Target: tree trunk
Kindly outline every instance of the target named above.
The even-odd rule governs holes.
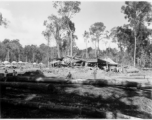
[[[98,59],[99,53],[99,38],[98,40],[98,46],[97,57]]]
[[[9,53],[9,48],[6,55],[5,61],[9,61],[10,60]]]
[[[49,66],[49,50],[48,50],[48,53],[47,53],[48,69],[50,66]],[[49,49],[49,48],[48,48]]]
[[[86,42],[86,58],[88,58],[88,52],[87,41]]]
[[[134,36],[135,40],[134,51],[134,68],[136,65],[136,31],[134,31],[135,35],[134,33],[135,38]]]
[[[48,46],[47,55],[48,65],[48,69],[50,67],[49,62],[49,49],[50,37],[48,37]]]
[[[26,56],[26,63],[27,61],[27,54]]]
[[[20,51],[19,53],[19,57],[18,61],[20,61]]]
[[[72,31],[70,29],[70,33],[71,45],[71,58],[73,55],[73,42],[72,35]]]
[[[68,45],[67,51],[67,55],[70,56],[70,49]]]
[[[96,44],[96,40],[95,42],[95,56],[97,59],[97,55]]]
[[[62,50],[62,57],[65,57],[66,55],[66,51],[64,50]]]
[[[34,64],[35,57],[35,53],[33,53],[33,62]]]
[[[57,46],[58,54],[58,58],[61,58],[61,54],[60,45],[58,42]]]

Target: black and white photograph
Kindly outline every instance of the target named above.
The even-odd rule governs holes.
[[[152,1],[119,1],[85,0],[78,1],[68,0],[64,1],[50,0],[0,0],[0,119],[152,119]]]

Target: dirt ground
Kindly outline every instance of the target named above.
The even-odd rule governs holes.
[[[51,92],[44,93],[40,93],[36,91],[25,90],[19,89],[8,89],[6,94],[2,94],[1,98],[8,98],[6,99],[12,98],[19,101],[20,100],[24,100],[28,102],[36,102],[52,104],[57,105],[62,105],[68,107],[77,107],[80,109],[83,107],[89,107],[89,108],[98,110],[105,113],[109,110],[112,114],[119,113],[130,116],[140,118],[147,119],[151,119],[152,117],[152,101],[151,90],[145,90],[129,89],[114,87],[98,87],[90,85],[83,85],[81,86],[71,87],[67,87],[62,90],[61,89],[62,93],[55,94],[50,91]],[[1,118],[101,118],[97,116],[90,116],[83,114],[74,114],[66,112],[55,112],[50,110],[40,109],[33,108],[24,106],[18,106],[6,103],[2,103],[1,106]]]
[[[115,116],[116,113],[120,113],[126,115],[139,118],[148,119],[152,119],[152,89],[145,89],[141,90],[134,88],[129,89],[122,87],[99,87],[92,85],[83,85],[79,86],[67,87],[62,88],[57,92],[59,93],[45,92],[40,92],[21,89],[12,89],[8,88],[6,93],[1,96],[3,98],[11,99],[28,101],[32,102],[49,103],[47,104],[61,105],[69,107],[70,106],[75,107],[81,109],[82,107],[86,107],[100,111],[105,113],[108,111],[112,113],[113,118],[120,118]],[[90,116],[85,114],[79,113],[75,114],[66,112],[56,112],[48,110],[43,109],[39,109],[22,106],[18,106],[6,103],[1,103],[1,118],[61,118],[101,118],[98,116]],[[45,75],[48,76],[61,77],[65,78],[70,71],[71,73],[73,78],[76,79],[94,79],[93,72],[93,70],[77,68],[76,69],[66,68],[56,69],[58,68],[52,68],[49,73],[45,72]],[[103,78],[108,79],[118,78],[125,77],[129,77],[130,74],[123,73],[119,73],[107,72],[101,70],[97,70],[97,79]],[[141,74],[143,74],[147,76],[151,76],[151,71],[147,72],[141,72]],[[141,79],[136,79],[139,80]]]
[[[137,73],[136,77],[131,77],[130,75],[134,74],[132,73],[128,73],[116,72],[108,71],[110,72],[103,71],[105,70],[98,69],[96,73],[96,77],[94,77],[94,70],[96,69],[90,68],[59,68],[61,69],[57,68],[51,68],[49,74],[48,72],[44,72],[45,75],[49,77],[52,76],[57,77],[61,77],[66,78],[66,77],[69,73],[69,71],[72,75],[72,78],[75,79],[96,79],[94,78],[99,79],[115,79],[117,80],[123,78],[135,78],[134,81],[141,82],[148,82],[152,84],[152,71],[141,71],[138,73]],[[138,76],[138,74],[142,75],[143,76]],[[144,79],[137,79],[140,78],[139,77]],[[146,81],[145,79],[146,77]]]
[[[70,74],[71,72],[73,78],[76,79],[94,79],[94,73],[93,75],[94,69],[92,68],[59,68],[61,69],[57,68],[51,68],[50,71],[50,73],[45,72],[45,75],[48,76],[53,76],[66,77],[70,71]],[[113,73],[114,72],[106,72],[102,70],[97,70],[97,73],[96,78],[98,79],[107,77],[107,78],[111,76]],[[117,74],[121,75],[121,73],[115,73],[116,76],[116,74],[119,75]]]

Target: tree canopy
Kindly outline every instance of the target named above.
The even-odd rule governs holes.
[[[134,48],[134,67],[136,63],[137,58],[136,60],[136,49],[139,49],[137,48],[136,47],[139,42],[138,42],[141,37],[141,31],[143,32],[145,32],[140,29],[142,28],[147,29],[146,31],[148,31],[147,26],[146,28],[145,24],[148,23],[146,24],[150,25],[152,21],[152,5],[148,2],[138,1],[140,2],[136,2],[128,1],[130,2],[125,2],[125,5],[121,8],[123,13],[125,14],[125,19],[127,19],[129,23],[128,25],[132,28],[134,35],[134,41],[135,39]],[[145,42],[145,38],[142,38],[143,42],[144,44]]]
[[[99,42],[102,38],[104,34],[104,31],[106,27],[105,27],[104,23],[100,22],[97,22],[92,25],[91,26],[89,30],[90,30],[90,35],[94,36],[92,38],[93,41],[95,41],[95,56],[97,57],[98,54],[96,53],[96,42],[98,45],[98,52],[99,54]]]

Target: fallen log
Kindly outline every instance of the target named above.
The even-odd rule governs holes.
[[[46,91],[55,92],[56,88],[52,85],[44,83],[32,83],[18,82],[0,82],[0,86],[2,86],[2,88],[10,87],[24,89],[35,90]]]
[[[113,87],[118,86],[127,87],[125,88],[129,87],[127,88],[133,87],[137,88],[141,89],[139,88],[146,89],[152,89],[152,85],[150,84],[141,83],[137,82],[124,80],[124,82],[121,78],[121,80],[107,80],[101,79],[103,80],[99,79],[95,79],[97,80],[90,80],[78,81],[74,80],[76,81],[70,81],[70,83],[75,84],[91,85],[96,85],[100,87],[105,86],[112,86]]]
[[[49,77],[34,76],[8,76],[7,79],[8,82],[31,82],[46,83],[51,83],[49,82],[54,83],[61,83],[59,84],[63,83],[67,83],[68,80],[63,78]],[[3,77],[2,80],[1,78],[0,78],[2,82]]]
[[[145,76],[123,76],[125,77],[120,77],[118,78],[125,79],[145,79],[147,77]]]
[[[6,87],[14,87],[26,89],[45,89],[43,90],[48,89],[51,87],[79,87],[84,85],[82,84],[56,84],[52,83],[54,84],[50,83],[38,83],[24,82],[0,82],[0,85]]]
[[[152,85],[150,84],[139,84],[138,87],[140,89],[152,89]]]
[[[68,81],[68,80],[63,82],[63,79],[62,82],[58,81],[54,82],[55,80],[47,82],[43,81],[44,82],[40,81],[42,82],[35,82],[33,79],[33,82],[29,81],[23,82],[24,81],[17,82],[13,81],[15,82],[7,81],[9,82],[0,82],[0,85],[10,87],[16,87],[26,89],[40,89],[45,91],[46,90],[52,90],[49,88],[53,88],[54,86],[63,87],[75,87],[83,85],[92,85],[100,87],[106,86],[110,86],[115,87],[120,86],[130,88],[128,87],[133,87],[141,89],[152,89],[152,85],[150,84],[141,83],[137,82],[117,80],[105,80],[101,79],[93,80],[92,79],[86,80],[88,79],[81,80],[77,79],[79,80],[74,80]]]
[[[35,102],[31,102],[23,100],[11,99],[1,98],[0,101],[3,105],[3,103],[12,104],[18,106],[23,106],[30,107],[38,109],[43,109],[47,110],[47,109],[52,111],[59,112],[62,114],[64,112],[71,113],[80,114],[84,114],[90,116],[102,118],[106,118],[106,116],[107,112],[103,111],[93,108],[88,107],[84,107],[78,108],[80,107],[67,106],[59,105],[52,103],[47,104],[45,103]]]
[[[130,76],[146,76],[144,74],[140,73],[130,73]]]
[[[125,115],[121,113],[116,113],[116,119],[142,119],[140,118],[134,117],[127,115]]]

